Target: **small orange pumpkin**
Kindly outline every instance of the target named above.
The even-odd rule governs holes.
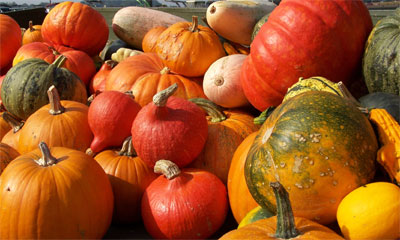
[[[20,137],[21,130],[24,124],[24,122],[17,119],[13,116],[7,112],[3,112],[2,116],[3,120],[7,122],[11,129],[7,132],[5,134],[1,140],[1,142],[6,144],[15,149],[18,149],[19,135]]]
[[[143,52],[151,52],[155,53],[156,51],[156,46],[158,38],[165,29],[166,31],[167,27],[163,26],[156,26],[148,31],[145,35],[142,41],[142,46]]]
[[[33,25],[33,21],[29,21],[29,28],[24,32],[22,40],[22,45],[24,45],[33,42],[42,42],[43,40],[41,33],[41,25]]]
[[[2,139],[7,132],[12,128],[9,123],[5,120],[4,120],[3,116],[4,112],[2,114],[1,112],[0,119],[0,141],[2,141]]]

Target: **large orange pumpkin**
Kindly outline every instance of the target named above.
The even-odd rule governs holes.
[[[158,176],[153,171],[153,169],[148,166],[137,156],[132,146],[131,137],[128,137],[125,141],[120,151],[113,150],[106,150],[101,152],[95,156],[95,160],[100,164],[108,176],[112,186],[114,197],[114,208],[113,221],[117,223],[121,223],[125,224],[135,222],[141,219],[140,207],[142,195],[149,184]]]
[[[135,97],[135,101],[144,106],[152,101],[154,95],[158,92],[166,88],[175,83],[178,83],[178,88],[174,95],[174,96],[187,99],[201,97],[205,98],[201,82],[198,80],[192,80],[177,74],[171,73],[169,69],[165,66],[157,55],[153,53],[145,53],[138,55],[129,57],[112,69],[107,78],[106,83],[105,90],[114,90],[123,92],[131,90]]]
[[[267,21],[261,28],[251,45],[250,54],[244,62],[242,67],[241,76],[242,87],[247,98],[252,105],[261,111],[271,106],[279,105],[289,87],[298,81],[299,77],[308,78],[314,76],[322,76],[335,82],[342,81],[349,86],[356,80],[356,76],[361,73],[361,61],[364,50],[364,46],[372,27],[371,16],[362,0],[283,0],[270,14]]]
[[[77,2],[66,1],[58,4],[47,14],[42,24],[42,34],[44,41],[49,42],[55,45],[62,45],[74,48],[75,49],[81,50],[92,56],[99,54],[106,44],[109,36],[109,29],[105,19],[100,13],[88,5]]]
[[[20,27],[16,21],[8,15],[0,14],[0,72],[5,75],[5,70],[12,61],[17,51],[22,44],[22,40],[21,31]]]
[[[2,117],[3,120],[8,124],[10,128],[4,135],[1,140],[1,142],[6,144],[10,146],[15,149],[18,149],[19,138],[24,122],[17,119],[12,115],[7,112],[3,112]]]
[[[164,26],[156,26],[148,31],[144,36],[143,40],[142,41],[142,48],[144,52],[151,52],[155,53],[156,51],[157,42],[158,38],[161,34],[163,32],[168,28]]]
[[[2,143],[0,143],[0,174],[1,174],[8,164],[14,159],[20,155],[15,149],[6,144]]]
[[[88,106],[84,104],[74,101],[64,100],[60,101],[58,93],[54,86],[51,86],[48,92],[50,103],[42,107],[32,114],[26,121],[24,126],[20,132],[19,141],[17,150],[22,154],[29,152],[37,148],[36,146],[42,141],[46,141],[49,147],[57,146],[70,148],[82,151],[84,152],[90,145],[93,139],[93,135],[88,124]]]
[[[233,156],[236,149],[245,138],[250,134],[258,130],[259,127],[253,123],[253,116],[242,111],[236,110],[228,110],[224,111],[215,104],[207,99],[198,98],[189,100],[195,103],[207,112],[208,132],[207,140],[200,154],[189,166],[194,168],[206,170],[216,175],[225,185],[227,182],[228,174]]]
[[[22,155],[11,161],[0,177],[0,239],[58,239],[62,238],[73,239],[101,239],[110,226],[113,210],[113,195],[111,185],[105,173],[98,163],[83,152],[61,147],[56,147],[49,149],[45,143],[41,142],[38,149],[26,154]]]
[[[11,126],[10,125],[3,117],[4,112],[0,114],[0,141],[1,141],[5,134],[10,130],[11,130]]]
[[[204,26],[198,25],[198,21],[197,16],[193,16],[193,22],[178,22],[168,28],[159,36],[157,41],[156,52],[163,61],[166,66],[170,68],[174,72],[189,77],[196,77],[203,76],[211,64],[221,57],[225,56],[225,52],[217,34],[211,29]]]

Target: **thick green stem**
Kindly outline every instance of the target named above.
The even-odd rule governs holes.
[[[272,113],[275,109],[277,107],[272,106],[270,107],[269,107],[260,114],[259,116],[254,118],[253,120],[254,124],[258,125],[262,125]]]
[[[65,113],[65,109],[61,104],[60,97],[57,90],[53,84],[48,90],[47,92],[49,99],[50,104],[50,108],[49,113],[53,115],[55,115],[62,114],[64,111]]]
[[[7,112],[3,112],[2,116],[5,121],[12,127],[14,133],[18,132],[23,126],[24,124],[24,122],[20,121],[16,118]]]
[[[202,108],[211,118],[211,122],[221,122],[227,119],[227,117],[220,106],[217,105],[211,101],[203,98],[193,98],[188,100],[194,103],[198,106]]]
[[[54,65],[59,68],[61,68],[64,64],[67,59],[64,55],[59,55],[56,59],[52,64],[53,65]]]
[[[168,100],[168,98],[174,94],[178,87],[177,82],[166,89],[163,90],[159,92],[153,96],[153,102],[156,106],[160,107],[164,107],[166,104]]]
[[[42,157],[39,159],[35,161],[40,165],[44,167],[47,167],[55,164],[58,163],[59,160],[53,156],[52,156],[48,147],[45,142],[40,142],[39,144],[39,148],[42,154]]]
[[[296,228],[292,209],[289,198],[289,195],[285,188],[278,182],[270,182],[270,186],[273,190],[275,195],[277,206],[277,227],[275,237],[279,239],[291,239],[296,237],[301,234]]]
[[[178,176],[181,172],[179,168],[174,162],[167,160],[158,160],[155,165],[154,168],[154,172],[158,174],[162,174],[169,180],[170,180]]]

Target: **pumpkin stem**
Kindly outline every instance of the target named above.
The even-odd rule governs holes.
[[[29,21],[29,28],[30,32],[36,31],[35,30],[33,27],[33,22],[31,21]]]
[[[134,97],[133,92],[132,90],[127,90],[129,91],[125,91],[124,93],[133,99],[135,99],[135,95]]]
[[[59,55],[56,59],[52,64],[53,65],[54,65],[59,68],[61,68],[64,64],[67,59],[64,55]]]
[[[257,117],[256,116],[253,120],[254,124],[258,125],[262,125],[266,120],[272,113],[276,107],[272,106],[270,107],[269,107],[265,110]]]
[[[222,107],[219,106],[211,101],[207,99],[201,98],[193,98],[188,100],[194,103],[205,111],[206,111],[207,115],[211,117],[211,122],[221,122],[227,119],[227,117],[223,111]]]
[[[5,121],[12,127],[13,131],[13,133],[15,133],[17,132],[23,127],[24,123],[23,121],[20,121],[15,117],[9,113],[7,112],[3,112],[2,116]]]
[[[65,109],[61,104],[60,97],[57,90],[53,84],[48,90],[47,92],[49,99],[50,104],[50,108],[49,113],[53,115],[55,115],[62,114],[64,111],[65,113]]]
[[[154,168],[154,172],[158,174],[162,174],[169,180],[170,180],[178,176],[181,172],[179,168],[174,162],[167,160],[158,160],[155,164]]]
[[[39,159],[34,161],[36,161],[40,166],[47,167],[56,164],[59,160],[53,156],[52,156],[48,147],[46,143],[44,142],[40,142],[39,144],[39,148],[42,154],[42,157]]]
[[[359,107],[361,106],[360,104],[353,96],[347,88],[343,83],[342,81],[341,81],[337,83],[337,85],[340,91],[344,97],[344,98],[349,100],[357,106]]]
[[[196,16],[192,16],[192,24],[189,30],[192,32],[197,32],[198,30],[198,17]]]
[[[279,239],[291,239],[296,237],[301,234],[296,228],[292,209],[289,198],[289,195],[285,188],[278,182],[270,182],[270,186],[273,190],[275,195],[277,206],[277,227],[275,237]]]
[[[170,73],[170,69],[168,67],[164,67],[160,72],[161,75]]]
[[[214,84],[217,86],[222,86],[224,82],[224,78],[221,76],[219,76],[214,80]]]
[[[130,157],[137,156],[135,149],[133,148],[132,141],[132,136],[128,136],[124,141],[121,149],[118,153],[119,156],[128,156]]]
[[[153,96],[153,103],[158,107],[163,107],[166,105],[168,98],[174,94],[178,87],[177,83],[174,83],[174,84],[167,88],[159,92]]]

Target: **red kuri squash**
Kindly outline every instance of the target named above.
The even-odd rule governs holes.
[[[20,26],[18,24],[13,18],[9,16],[4,14],[0,14],[0,71],[2,75],[6,73],[5,69],[11,64],[14,57],[16,53],[22,44],[22,39]]]

